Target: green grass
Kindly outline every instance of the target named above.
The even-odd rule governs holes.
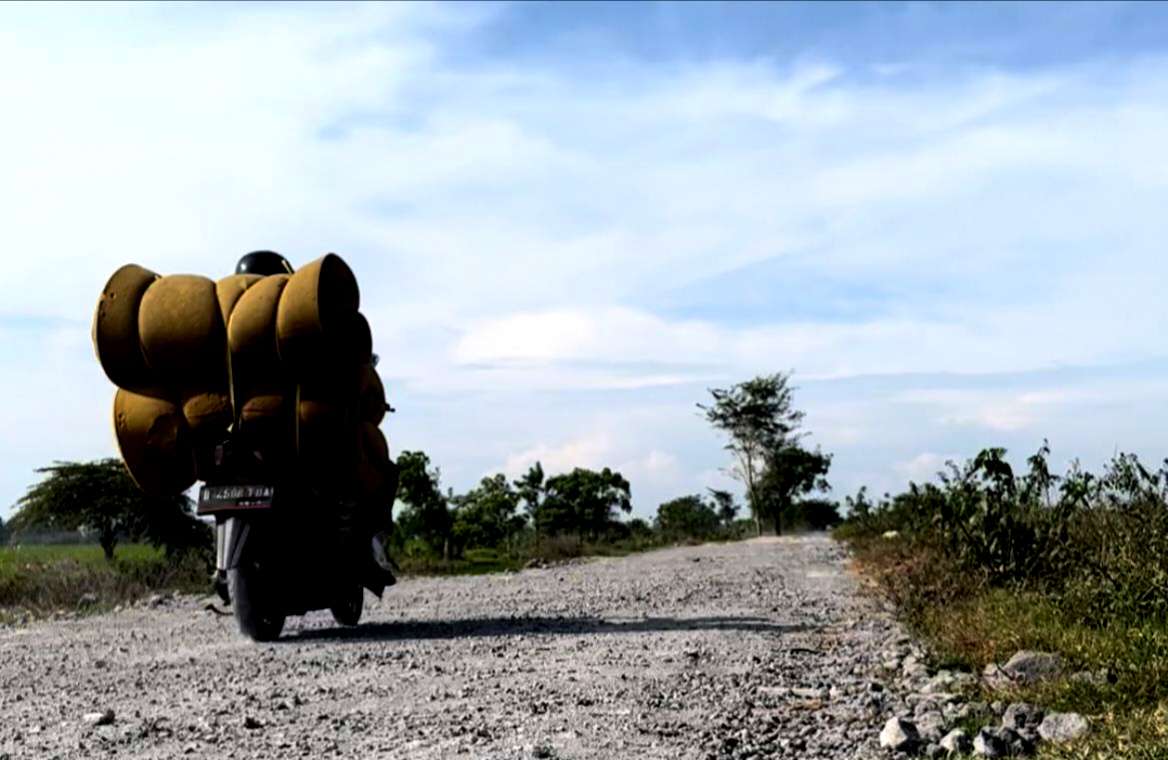
[[[933,608],[916,621],[916,629],[928,640],[937,656],[948,664],[964,665],[979,670],[987,663],[1004,661],[1021,648],[1062,653],[1070,670],[1108,670],[1115,682],[1091,684],[1065,678],[1014,693],[1009,697],[1037,703],[1051,710],[1079,712],[1089,717],[1095,727],[1094,735],[1084,744],[1068,747],[1045,746],[1038,756],[1045,758],[1168,758],[1168,626],[1159,621],[1114,621],[1103,627],[1086,626],[1072,620],[1049,599],[1037,593],[996,589],[980,593],[944,608]]]
[[[1168,620],[1112,616],[1104,625],[1088,625],[1057,596],[1019,587],[994,588],[969,573],[963,573],[938,554],[903,540],[852,540],[860,569],[893,601],[912,632],[927,643],[936,667],[966,668],[979,673],[987,663],[1002,663],[1021,648],[1061,653],[1070,672],[1108,670],[1111,682],[1096,685],[1065,678],[1006,695],[985,693],[982,698],[1032,701],[1051,710],[1080,712],[1090,719],[1094,728],[1089,739],[1069,747],[1042,746],[1038,757],[1056,760],[1107,758],[1168,758]]]
[[[582,541],[573,536],[543,537],[536,546],[533,542],[518,543],[509,550],[505,548],[475,548],[465,550],[460,558],[444,560],[425,550],[418,544],[398,552],[395,556],[404,575],[466,575],[516,571],[521,569],[534,559],[550,563],[585,557],[619,557],[660,548],[674,544],[658,537],[642,538],[628,538],[615,541]]]
[[[403,575],[476,575],[519,570],[527,561],[523,558],[509,555],[505,552],[493,549],[472,549],[465,552],[462,558],[447,560],[423,555],[402,557],[399,562]]]
[[[100,547],[95,545],[36,545],[0,547],[0,618],[36,617],[56,612],[97,611],[139,598],[149,593],[161,590],[203,591],[208,587],[208,572],[203,562],[194,557],[176,562],[169,561],[160,549],[148,545],[129,544],[116,547],[114,562],[106,562]]]
[[[72,544],[59,545],[51,544],[46,545],[0,546],[0,573],[15,567],[27,565],[42,565],[65,561],[72,561],[85,565],[98,565],[105,564],[105,558],[100,545]],[[139,562],[162,558],[161,549],[145,544],[127,544],[116,547],[115,558],[122,561]]]

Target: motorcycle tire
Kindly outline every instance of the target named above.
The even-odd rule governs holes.
[[[259,568],[252,563],[244,562],[235,568],[228,570],[228,586],[235,619],[242,634],[257,642],[270,642],[278,639],[285,623],[285,616],[272,612],[263,605],[264,594]]]
[[[337,625],[348,627],[354,627],[358,625],[362,616],[364,599],[364,591],[362,585],[354,584],[338,595],[339,599],[329,608]]]

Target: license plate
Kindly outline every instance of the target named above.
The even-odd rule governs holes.
[[[199,511],[261,508],[270,507],[274,493],[274,487],[270,485],[217,485],[213,486],[203,486],[200,491],[199,502]]]

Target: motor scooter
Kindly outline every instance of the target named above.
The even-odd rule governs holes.
[[[198,497],[197,515],[214,517],[216,524],[216,591],[232,608],[241,633],[258,642],[278,639],[288,615],[303,615],[312,610],[329,609],[335,621],[342,626],[356,626],[362,617],[365,587],[379,597],[386,586],[394,584],[394,576],[380,567],[372,557],[370,546],[371,533],[357,500],[327,493],[299,475],[297,467],[287,466],[245,436],[234,435],[214,448],[214,461],[206,465],[207,476]],[[396,490],[396,467],[391,464],[395,481],[391,493]]]

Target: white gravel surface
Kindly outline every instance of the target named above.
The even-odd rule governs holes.
[[[291,619],[281,642],[259,646],[240,637],[232,618],[215,615],[191,598],[81,619],[0,628],[0,757],[199,757],[616,758],[879,757],[878,732],[894,700],[878,675],[889,646],[906,641],[878,603],[860,594],[841,547],[822,535],[690,547],[493,576],[412,579],[388,591],[381,603],[369,596],[364,622],[358,629],[336,629],[327,612]],[[92,719],[111,710],[113,720]]]

